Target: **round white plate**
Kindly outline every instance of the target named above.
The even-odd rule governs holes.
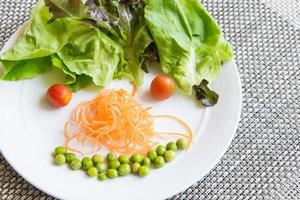
[[[59,167],[54,165],[51,153],[56,146],[64,144],[63,125],[68,118],[73,107],[80,102],[95,97],[97,92],[94,88],[85,89],[74,94],[71,104],[61,109],[54,109],[48,105],[44,98],[46,90],[51,85],[64,79],[54,72],[46,74],[35,79],[16,82],[8,82],[0,81],[0,148],[3,155],[16,171],[29,182],[43,191],[57,198],[73,200],[94,199],[98,198],[114,200],[163,199],[179,193],[199,180],[211,170],[221,158],[229,146],[236,132],[240,117],[242,97],[239,73],[233,61],[224,64],[221,75],[213,82],[212,87],[219,93],[220,97],[218,104],[213,107],[204,109],[196,102],[178,92],[167,101],[157,102],[150,97],[148,91],[149,84],[154,76],[153,74],[146,74],[144,84],[139,90],[137,97],[144,105],[152,107],[151,114],[167,114],[174,115],[182,119],[192,128],[194,137],[192,145],[188,151],[179,153],[177,157],[173,162],[158,170],[153,169],[147,178],[139,178],[132,175],[112,180],[101,182],[94,178],[89,178],[81,171],[71,171],[67,166]],[[156,129],[163,130],[171,130],[178,129],[171,122],[165,121],[156,122]],[[125,81],[113,81],[110,87],[115,88],[123,88],[131,90],[131,86]],[[6,49],[13,45],[20,31],[19,29],[12,37],[3,48]]]

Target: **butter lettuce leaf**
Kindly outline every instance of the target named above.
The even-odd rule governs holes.
[[[63,62],[59,57],[57,54],[53,54],[52,56],[51,54],[51,59],[53,67],[55,67],[61,70],[66,76],[65,80],[65,84],[72,84],[76,82],[76,73],[71,72],[69,69]]]
[[[51,19],[49,19],[49,22],[53,22],[54,20],[58,18],[69,17],[77,16],[81,18],[89,18],[88,9],[84,4],[82,0],[44,0],[45,4],[49,9],[52,14]]]
[[[53,67],[55,67],[61,70],[66,76],[65,81],[64,83],[68,85],[74,93],[75,92],[86,87],[93,83],[93,81],[91,77],[83,74],[82,75],[78,75],[75,73],[70,71],[68,67],[66,66],[62,60],[57,54],[53,54],[51,57]]]
[[[26,27],[24,32],[13,47],[0,56],[5,72],[3,79],[19,80],[27,78],[32,78],[45,72],[45,66],[53,66],[59,68],[66,76],[66,84],[75,84],[77,76],[84,75],[90,76],[95,84],[101,86],[106,86],[112,78],[116,70],[120,63],[121,57],[124,57],[123,51],[116,42],[111,39],[88,21],[83,20],[81,17],[82,12],[75,8],[71,9],[67,17],[62,17],[63,15],[56,16],[55,20],[51,20],[53,16],[54,9],[46,6],[43,0],[40,0],[37,5],[32,11],[32,15]],[[56,1],[45,1],[57,5],[62,9],[68,1]],[[35,60],[37,57],[40,63],[43,61],[49,65],[42,65],[37,68]],[[21,73],[26,69],[26,74]],[[70,16],[74,14],[78,14],[78,16]],[[29,75],[30,70],[32,70],[32,74]],[[79,81],[83,83],[88,81]],[[29,65],[33,62],[33,66]],[[19,66],[20,70],[16,70]]]
[[[76,81],[73,83],[69,83],[68,85],[71,89],[74,93],[75,92],[88,86],[92,84],[93,82],[92,78],[89,76],[83,74],[81,75],[77,75],[76,77]]]
[[[179,88],[188,94],[192,94],[193,86],[198,85],[205,79],[210,82],[217,77],[220,72],[222,61],[230,60],[233,56],[231,46],[223,39],[221,30],[212,17],[205,9],[198,0],[146,0],[145,16],[147,25],[153,37],[157,47],[162,69],[166,73],[173,77]]]
[[[94,83],[99,86],[103,87],[107,85],[112,79],[115,71],[120,61],[120,57],[122,57],[123,51],[119,46],[119,45],[97,29],[93,27],[82,27],[74,31],[70,37],[67,44],[59,51],[57,53],[69,70],[79,75],[84,74],[92,77]]]
[[[0,60],[20,60],[38,58],[48,56],[56,52],[62,48],[66,44],[68,40],[70,29],[76,28],[69,23],[63,20],[58,20],[54,22],[49,24],[48,21],[51,17],[51,13],[49,11],[47,7],[45,7],[43,1],[39,1],[37,6],[32,10],[32,14],[30,19],[27,23],[24,32],[18,39],[15,45],[10,49],[0,56]]]
[[[14,81],[33,78],[50,70],[52,65],[51,58],[52,57],[47,57],[32,59],[22,60],[18,61],[2,60],[1,62],[3,65],[3,73],[1,79],[3,80],[10,81]]]

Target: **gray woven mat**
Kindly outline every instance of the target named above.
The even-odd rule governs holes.
[[[204,5],[211,11],[223,28],[226,36],[234,46],[236,54],[236,60],[241,76],[244,97],[242,115],[241,120],[237,134],[229,149],[220,162],[205,178],[183,192],[173,197],[174,200],[183,199],[226,199],[230,200],[241,199],[300,199],[300,57],[300,31],[283,18],[269,8],[259,0],[203,0]],[[51,199],[53,198],[36,189],[20,177],[7,163],[0,154],[0,198],[7,199]],[[35,4],[30,0],[0,0],[0,49],[8,38],[28,16],[30,8]]]

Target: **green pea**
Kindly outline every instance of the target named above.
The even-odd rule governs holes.
[[[176,155],[176,152],[172,150],[169,150],[165,152],[164,157],[165,161],[170,162],[175,159]]]
[[[141,166],[138,171],[138,173],[140,177],[144,177],[148,175],[150,170],[148,166]]]
[[[119,177],[118,176],[118,171],[115,169],[111,169],[107,170],[107,174],[106,172],[107,177],[112,179],[113,178]]]
[[[135,164],[134,162],[131,166],[131,169],[132,173],[138,173],[139,168],[141,167],[140,163],[135,162]]]
[[[66,160],[65,156],[63,154],[59,154],[55,156],[55,162],[57,165],[61,165],[65,164]]]
[[[142,165],[146,166],[150,166],[151,164],[151,160],[147,157],[145,157],[142,162]]]
[[[137,163],[141,163],[143,160],[143,156],[142,155],[138,153],[134,153],[131,157],[130,159],[132,163],[137,162]]]
[[[84,170],[86,170],[90,168],[91,167],[93,167],[93,163],[91,159],[92,158],[86,157],[84,157],[82,161],[82,166]]]
[[[75,159],[71,161],[70,165],[71,169],[76,170],[80,169],[82,167],[82,163],[79,159]]]
[[[166,151],[166,147],[162,145],[159,145],[156,149],[156,151],[157,155],[162,156],[163,156]]]
[[[149,159],[153,162],[156,158],[157,157],[157,153],[155,151],[151,150],[152,151],[149,151],[147,155]]]
[[[176,143],[179,150],[180,149],[186,149],[188,146],[188,141],[187,140],[182,138],[183,139],[178,139]]]
[[[54,153],[54,155],[64,154],[63,155],[66,153],[66,149],[63,147],[56,147]]]
[[[120,162],[118,160],[114,160],[110,162],[109,163],[109,168],[112,169],[116,169],[120,166]]]
[[[76,155],[73,153],[67,153],[65,154],[66,160],[67,163],[71,163],[75,158],[76,160]]]
[[[97,176],[98,175],[98,171],[96,167],[90,167],[87,171],[88,176],[93,177]]]
[[[103,172],[98,175],[98,180],[103,181],[107,179],[106,173]]]
[[[106,157],[108,162],[110,162],[116,159],[117,157],[114,153],[110,152],[111,153],[108,153]]]
[[[167,150],[170,150],[177,151],[177,146],[175,142],[169,142],[166,147]]]
[[[105,172],[107,169],[107,165],[104,163],[98,163],[98,165],[97,163],[95,167],[97,168],[97,169],[99,173]]]
[[[161,156],[159,156],[155,159],[154,164],[156,168],[160,168],[164,166],[165,165],[165,161],[163,157]]]
[[[121,165],[120,166],[118,169],[118,173],[120,176],[124,176],[129,174],[131,172],[131,168],[129,164],[127,163],[125,163]]]
[[[119,161],[122,163],[129,163],[130,160],[128,155],[122,154],[124,155],[120,155],[119,157]]]
[[[94,155],[92,158],[92,160],[94,164],[95,165],[99,163],[103,163],[104,161],[104,157],[100,155]]]

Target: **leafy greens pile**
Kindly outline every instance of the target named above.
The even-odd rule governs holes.
[[[49,70],[54,67],[60,69],[66,76],[65,82],[75,91],[92,83],[102,87],[106,86],[112,79],[120,79],[124,77],[130,80],[133,84],[140,85],[143,79],[143,70],[148,72],[152,62],[159,61],[163,71],[172,77],[180,89],[188,95],[195,93],[197,98],[205,105],[210,106],[215,104],[218,99],[218,95],[207,87],[207,84],[217,77],[221,69],[222,62],[232,59],[233,53],[231,47],[223,38],[221,30],[198,0],[88,0],[84,2],[80,0],[39,0],[37,6],[33,9],[31,17],[27,24],[24,32],[13,47],[2,55],[0,59],[4,67],[2,79],[10,81],[32,78]]]

